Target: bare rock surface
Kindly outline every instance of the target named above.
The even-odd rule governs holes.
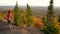
[[[28,27],[22,28],[18,27],[14,25],[12,25],[12,30],[9,30],[8,25],[9,24],[4,24],[1,20],[0,23],[0,34],[45,34],[39,30],[38,30],[35,28]]]

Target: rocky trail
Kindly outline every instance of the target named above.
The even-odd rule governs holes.
[[[6,24],[2,21],[0,21],[0,34],[45,34],[39,30],[36,29],[36,28],[24,27],[26,28],[21,28],[14,25],[12,25],[12,30],[10,31],[8,27],[8,24]]]

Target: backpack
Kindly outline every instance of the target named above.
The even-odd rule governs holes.
[[[11,18],[9,13],[8,17],[8,21],[11,21]]]

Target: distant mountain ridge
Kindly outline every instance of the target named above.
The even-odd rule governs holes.
[[[48,7],[46,6],[31,6],[32,12],[34,15],[46,15],[46,14]],[[60,12],[60,7],[54,7],[54,11],[56,16],[59,16]],[[0,10],[4,10],[9,8],[12,9],[15,7],[13,6],[0,6]],[[22,10],[26,10],[26,6],[20,6],[18,7]]]

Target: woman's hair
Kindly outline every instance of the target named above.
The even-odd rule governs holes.
[[[10,13],[10,10],[8,10],[8,13]]]

